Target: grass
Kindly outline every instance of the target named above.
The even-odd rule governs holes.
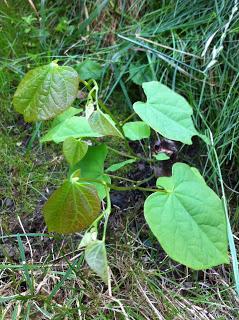
[[[2,241],[0,249],[2,264],[0,268],[1,294],[1,319],[219,319],[237,319],[239,315],[239,302],[234,290],[233,268],[223,266],[204,272],[193,272],[173,262],[162,253],[153,236],[149,235],[143,220],[141,198],[132,210],[131,204],[120,210],[116,205],[109,223],[108,250],[109,263],[112,270],[112,298],[104,285],[89,271],[84,262],[83,253],[78,247],[82,235],[49,237],[41,217],[42,203],[54,187],[60,184],[65,175],[65,161],[59,156],[61,145],[40,145],[38,137],[45,132],[44,126],[36,132],[34,126],[24,124],[21,117],[14,112],[11,103],[13,93],[22,76],[31,68],[58,59],[64,64],[72,65],[85,59],[96,60],[104,66],[104,73],[99,83],[101,97],[115,114],[120,114],[122,120],[130,114],[132,105],[141,95],[140,88],[136,83],[144,80],[146,76],[162,81],[186,97],[194,109],[194,119],[199,130],[209,136],[208,127],[212,132],[218,159],[216,163],[213,148],[201,146],[196,140],[193,149],[184,147],[178,156],[180,160],[200,167],[207,181],[219,195],[222,191],[219,178],[220,168],[229,209],[229,216],[237,247],[239,238],[238,219],[238,166],[239,162],[238,151],[239,123],[238,100],[238,82],[239,70],[238,46],[239,12],[234,1],[160,1],[135,0],[125,1],[56,1],[2,1],[0,5],[0,19],[2,30],[0,37],[1,48],[0,69],[1,107],[0,172],[1,220]],[[37,139],[30,141],[35,131]]]

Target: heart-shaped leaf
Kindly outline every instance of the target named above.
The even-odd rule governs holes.
[[[88,146],[86,142],[78,140],[72,137],[69,137],[64,141],[63,146],[63,153],[67,161],[70,165],[71,166],[75,165],[78,162],[84,157],[88,149]]]
[[[96,188],[92,185],[84,183],[79,183],[74,180],[72,181],[65,181],[62,186],[55,191],[44,205],[43,210],[45,221],[48,227],[48,230],[51,231],[65,234],[68,233],[78,232],[88,227],[92,224],[99,214],[101,209],[100,200],[98,196]]]
[[[57,63],[53,62],[48,65],[42,66],[29,71],[22,80],[19,85],[13,98],[13,103],[16,111],[24,115],[24,119],[28,122],[51,119],[69,107],[75,99],[77,95],[79,80],[77,72],[73,68],[66,66],[59,66]]]
[[[144,122],[145,122],[152,128],[166,138],[188,144],[192,144],[191,137],[195,135],[199,135],[194,126],[191,117],[193,113],[192,108],[184,98],[166,86],[156,81],[143,83],[143,88],[147,98],[147,102],[136,102],[133,106],[135,111]]]
[[[149,138],[150,134],[150,128],[145,122],[141,121],[135,121],[133,122],[129,122],[124,125],[123,128],[124,133],[127,138],[133,141],[138,140],[144,139],[145,138]]]
[[[103,241],[99,240],[95,240],[90,243],[86,246],[85,253],[85,259],[91,269],[107,284],[108,284],[109,276],[108,265],[106,251],[105,244]]]
[[[146,199],[144,208],[145,218],[150,228],[168,255],[173,259],[189,267],[197,270],[210,268],[224,263],[228,263],[226,220],[221,201],[215,193],[206,184],[203,178],[197,170],[182,163],[176,163],[173,167],[173,173],[172,177],[162,177],[157,180],[157,186],[165,189],[165,192],[155,192]]]
[[[99,110],[95,110],[90,116],[88,120],[90,125],[92,129],[102,135],[116,136],[122,138],[123,138],[123,136],[119,130],[116,127],[114,122],[109,115],[105,114]]]

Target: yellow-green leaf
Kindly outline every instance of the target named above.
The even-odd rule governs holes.
[[[16,111],[24,115],[24,119],[28,122],[51,119],[65,110],[73,103],[77,95],[79,80],[77,72],[73,68],[66,66],[60,66],[55,62],[50,63],[50,64],[33,69],[26,74],[20,83],[14,95],[13,100],[14,107]]]
[[[106,251],[105,244],[103,241],[99,240],[95,240],[90,243],[86,246],[85,253],[85,257],[86,261],[92,270],[107,284],[108,284],[109,276],[108,265]]]
[[[68,137],[63,143],[63,153],[67,161],[70,165],[71,166],[75,165],[78,162],[84,157],[88,149],[88,146],[86,142],[78,140],[73,137]]]
[[[116,127],[114,122],[109,115],[105,114],[99,110],[95,111],[90,115],[90,116],[88,120],[90,125],[92,129],[102,135],[109,136],[116,136],[122,138],[123,138],[123,136],[119,130]]]
[[[189,267],[197,270],[210,268],[225,263],[229,263],[228,254],[227,229],[225,216],[220,198],[207,186],[203,178],[198,171],[183,163],[176,163],[173,167],[173,173],[172,177],[160,177],[157,181],[157,187],[164,188],[165,192],[156,192],[152,194],[146,199],[144,207],[145,217],[150,228],[168,255],[173,259]]]

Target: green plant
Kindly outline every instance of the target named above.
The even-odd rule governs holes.
[[[207,138],[196,130],[191,117],[193,112],[191,107],[183,97],[159,82],[153,81],[143,83],[143,89],[147,98],[147,102],[136,102],[133,106],[135,112],[142,121],[129,121],[134,115],[119,123],[98,97],[98,87],[95,80],[79,80],[78,74],[73,68],[59,65],[54,61],[48,65],[37,68],[27,73],[19,85],[13,99],[15,110],[22,114],[27,122],[54,119],[52,126],[41,141],[63,142],[63,153],[69,165],[69,176],[58,189],[54,191],[44,206],[43,211],[48,230],[52,232],[71,233],[87,229],[80,245],[85,248],[85,258],[90,267],[100,276],[105,283],[109,283],[110,277],[105,245],[108,219],[111,212],[110,190],[127,191],[136,189],[149,194],[144,205],[144,213],[146,221],[163,248],[170,257],[186,266],[198,270],[209,268],[225,263],[229,263],[227,236],[227,223],[221,199],[207,185],[198,170],[184,163],[174,163],[171,177],[158,177],[155,188],[142,186],[145,182],[156,177],[152,176],[140,181],[132,181],[132,186],[120,186],[112,184],[109,172],[114,172],[127,165],[142,160],[150,164],[166,160],[168,155],[162,154],[153,156],[149,153],[143,159],[135,154],[129,145],[128,140],[136,141],[150,137],[151,131],[158,135],[186,144],[192,144],[192,136],[199,136],[206,143],[210,143]],[[110,148],[104,143],[99,143],[104,136],[112,136],[122,140],[128,153]],[[105,170],[104,164],[108,151],[115,152],[129,159],[113,165]],[[88,91],[84,110],[71,106],[79,94],[79,83]],[[99,237],[98,228],[100,220],[104,220],[103,235]],[[89,146],[85,138],[92,138],[94,145]],[[90,70],[90,62],[86,67]]]

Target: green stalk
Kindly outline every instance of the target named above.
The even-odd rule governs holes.
[[[140,187],[140,186],[136,184],[131,186],[118,186],[108,183],[105,182],[97,179],[85,178],[78,178],[78,181],[87,182],[92,183],[92,182],[101,184],[102,185],[106,186],[111,189],[121,191],[129,191],[138,190],[148,192],[161,192],[165,193],[167,192],[163,189],[157,189]]]
[[[224,211],[226,216],[227,226],[227,231],[229,244],[232,260],[233,271],[234,275],[235,285],[236,291],[239,297],[239,272],[237,254],[236,248],[230,223],[230,222],[227,203],[222,175],[219,161],[215,147],[212,133],[209,130],[213,151],[217,166],[220,183],[222,192],[222,196]]]

